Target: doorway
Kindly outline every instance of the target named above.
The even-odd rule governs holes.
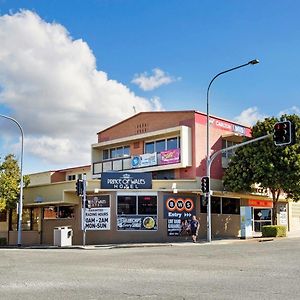
[[[262,226],[267,225],[272,225],[272,209],[264,208],[253,208],[253,231],[256,232],[261,232],[261,230]]]

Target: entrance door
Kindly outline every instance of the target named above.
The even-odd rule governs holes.
[[[265,225],[272,225],[272,209],[260,208],[255,208],[253,209],[254,221],[254,231],[257,232],[261,232],[261,227]]]

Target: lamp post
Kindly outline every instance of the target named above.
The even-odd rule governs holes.
[[[214,76],[208,85],[206,98],[207,102],[207,120],[206,124],[207,128],[206,137],[206,144],[207,148],[206,155],[206,172],[208,179],[208,193],[206,194],[207,200],[207,242],[211,242],[211,204],[210,175],[210,154],[209,129],[210,124],[209,121],[209,94],[210,88],[214,80],[221,75],[235,70],[249,65],[254,65],[259,63],[258,59],[253,59],[255,60],[252,60],[247,63],[231,68],[223,71]]]
[[[23,198],[23,165],[24,145],[24,133],[22,128],[18,121],[11,117],[4,115],[0,114],[0,117],[2,117],[12,121],[17,125],[20,130],[21,134],[21,147],[20,166],[20,194],[18,208],[18,234],[17,241],[18,247],[21,247],[22,241],[22,218]]]

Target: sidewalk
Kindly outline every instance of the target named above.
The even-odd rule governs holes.
[[[88,245],[84,246],[82,245],[62,246],[62,247],[50,245],[40,245],[24,246],[20,247],[16,246],[0,246],[0,249],[70,249],[93,250],[118,249],[127,248],[133,248],[156,247],[179,247],[188,246],[193,247],[213,245],[223,245],[235,243],[256,242],[265,242],[272,241],[276,239],[285,239],[285,238],[280,238],[270,237],[266,238],[260,237],[254,237],[250,239],[230,238],[225,238],[213,239],[209,244],[204,238],[195,243],[191,241],[177,242],[169,242],[147,243],[134,243],[114,244],[92,245]],[[287,238],[300,238],[300,231],[287,232]]]

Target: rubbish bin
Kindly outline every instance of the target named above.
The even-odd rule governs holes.
[[[73,229],[69,226],[64,226],[62,227],[55,227],[54,230],[54,246],[58,246],[60,247],[67,246],[71,246],[72,244]]]

